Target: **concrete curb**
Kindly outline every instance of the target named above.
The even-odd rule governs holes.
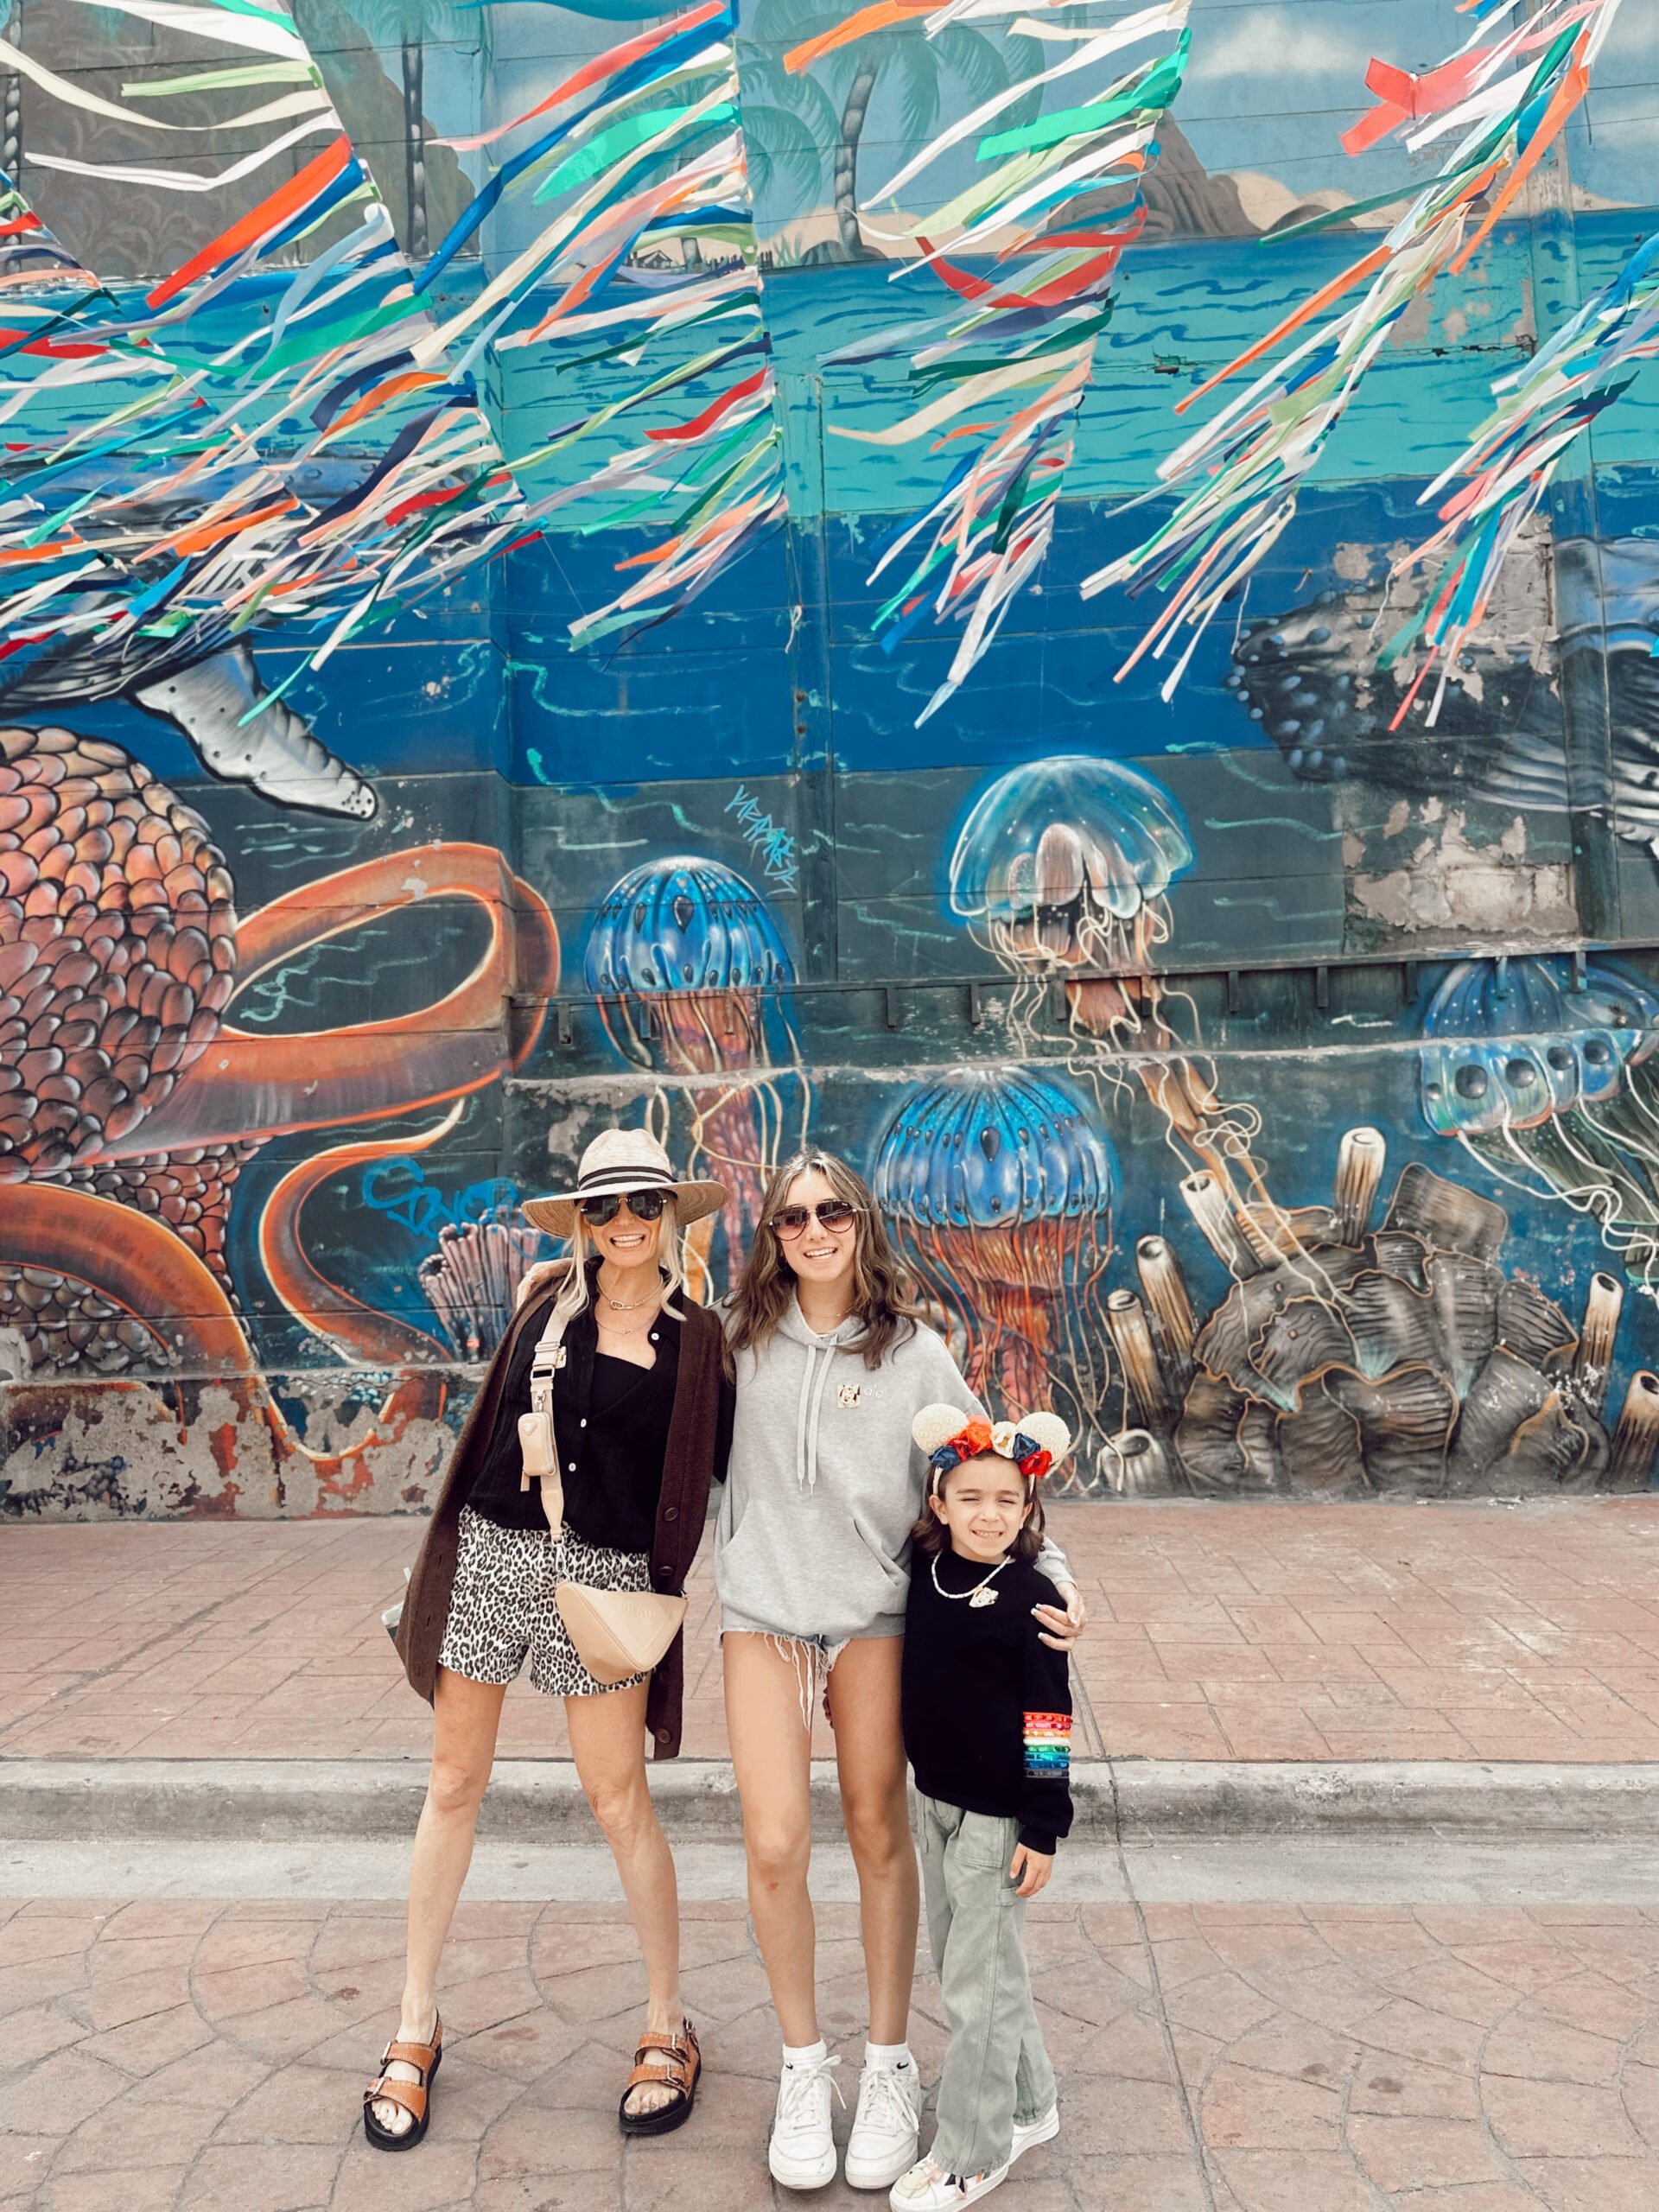
[[[1306,1764],[1104,1760],[1074,1764],[1075,1834],[1096,1844],[1278,1837],[1446,1837],[1497,1840],[1651,1835],[1659,1831],[1659,1765],[1421,1762]],[[425,1761],[0,1759],[0,1836],[22,1841],[139,1840],[280,1841],[407,1837],[412,1834],[425,1790]],[[592,1820],[569,1761],[505,1760],[497,1768],[480,1822],[480,1834],[498,1840],[554,1844],[594,1841]],[[670,1836],[690,1842],[738,1842],[741,1817],[729,1763],[683,1760],[652,1770],[652,1793]],[[814,1833],[827,1840],[843,1833],[834,1768],[813,1766]]]

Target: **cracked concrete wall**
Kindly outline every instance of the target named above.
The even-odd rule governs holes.
[[[1571,866],[1560,858],[1534,859],[1526,815],[1515,812],[1503,827],[1490,818],[1471,829],[1470,810],[1430,798],[1417,804],[1402,798],[1392,802],[1382,827],[1362,830],[1342,827],[1351,945],[1376,950],[1417,936],[1441,944],[1450,938],[1500,945],[1551,944],[1577,934],[1578,919]]]

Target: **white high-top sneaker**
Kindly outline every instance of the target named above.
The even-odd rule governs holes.
[[[845,2158],[844,2177],[849,2188],[872,2190],[887,2189],[917,2161],[922,2094],[918,2072],[912,2057],[896,2063],[864,2063],[861,2075],[857,2107]]]
[[[826,2056],[804,2063],[785,2064],[781,2074],[775,2117],[768,2149],[768,2168],[773,2178],[785,2187],[802,2190],[819,2190],[835,2177],[837,2160],[831,2126],[832,2069],[839,2065],[839,2056]]]

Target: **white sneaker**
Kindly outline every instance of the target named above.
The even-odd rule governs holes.
[[[870,2190],[889,2189],[918,2159],[921,2089],[918,2071],[912,2058],[900,2064],[874,2065],[867,2061],[861,2070],[856,2112],[845,2156],[844,2177],[849,2188]]]
[[[1038,2120],[1027,2125],[1014,2124],[1009,2164],[1014,2164],[1029,2149],[1055,2139],[1060,2129],[1057,2103]]]
[[[831,2126],[831,2093],[840,2094],[831,2079],[830,2069],[839,2065],[839,2056],[828,2056],[814,2063],[784,2067],[768,2152],[768,2168],[773,2178],[785,2187],[804,2191],[821,2188],[835,2178],[837,2160]]]
[[[893,2212],[951,2212],[972,2203],[1000,2186],[1011,2169],[1007,2163],[991,2171],[973,2176],[950,2175],[930,2157],[913,2165],[892,2188],[888,2200]]]

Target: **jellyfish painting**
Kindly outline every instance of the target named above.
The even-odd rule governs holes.
[[[1456,1141],[1502,1180],[1530,1193],[1554,1196],[1599,1222],[1604,1243],[1643,1284],[1651,1285],[1659,1268],[1659,1094],[1650,1062],[1659,1041],[1659,991],[1611,963],[1541,956],[1465,961],[1452,968],[1433,992],[1421,1021],[1421,1102],[1429,1128]]]
[[[1072,1074],[1122,1086],[1098,1047],[1134,1045],[1142,1055],[1134,1072],[1170,1132],[1217,1180],[1230,1205],[1274,1212],[1250,1147],[1260,1122],[1253,1107],[1226,1104],[1174,1033],[1175,995],[1155,979],[1154,957],[1172,934],[1166,892],[1196,859],[1186,828],[1167,791],[1122,763],[1076,755],[1034,763],[1007,772],[980,796],[958,837],[950,868],[951,908],[1020,983],[1010,1016],[1015,1042],[1030,1042],[1032,1014],[1052,983],[1063,988],[1071,1030],[1089,1045],[1069,1062]]]
[[[1052,1405],[1099,1450],[1100,1415],[1110,1376],[1103,1281],[1111,1251],[1111,1211],[1118,1182],[1113,1153],[1081,1098],[1065,1083],[1030,1071],[1000,1068],[964,1072],[912,1089],[888,1122],[877,1147],[871,1188],[913,1269],[944,1316],[971,1387],[1006,1416]],[[1080,1482],[1089,1455],[1080,1453],[1071,1482]]]
[[[1175,879],[1193,864],[1194,850],[1172,798],[1157,784],[1120,762],[1071,755],[1035,762],[1008,771],[981,795],[961,832],[950,866],[950,908],[1009,971],[1038,984],[1063,979],[1074,1024],[1094,1035],[1109,1036],[1138,1026],[1135,996],[1122,978],[1145,976],[1171,931],[1166,893]]]
[[[644,864],[621,879],[601,902],[588,941],[585,977],[612,1041],[633,1064],[683,1079],[692,1118],[693,1172],[702,1171],[728,1185],[734,1200],[723,1217],[728,1264],[735,1262],[760,1217],[766,1185],[782,1154],[785,1116],[772,1039],[793,1063],[794,1039],[775,995],[794,982],[794,962],[764,899],[743,877],[720,861],[677,855]]]

